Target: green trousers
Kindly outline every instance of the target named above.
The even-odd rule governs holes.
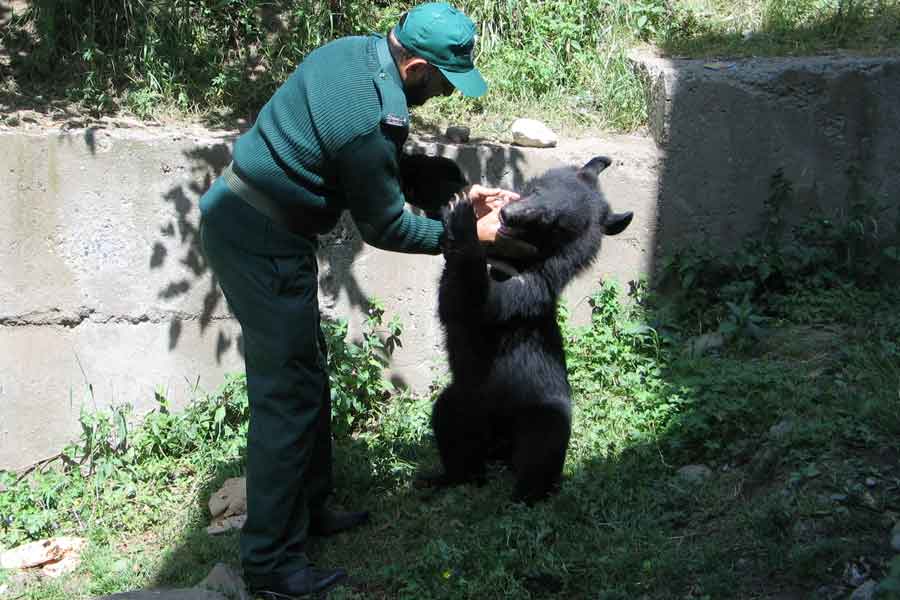
[[[327,353],[321,329],[317,293],[316,241],[282,230],[236,196],[218,179],[201,200],[201,237],[204,254],[242,330],[250,414],[247,442],[247,519],[241,533],[240,548],[244,576],[259,580],[288,573],[309,564],[304,551],[311,509],[320,508],[332,489],[331,403],[326,363]]]

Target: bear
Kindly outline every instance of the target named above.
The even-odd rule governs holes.
[[[488,248],[477,240],[474,207],[462,198],[443,210],[446,234],[443,244],[445,263],[438,289],[438,317],[444,329],[451,381],[432,405],[431,425],[443,469],[441,474],[421,477],[425,485],[438,487],[484,481],[488,461],[501,460],[511,465],[515,478],[513,500],[531,505],[555,492],[559,487],[571,431],[571,391],[568,381],[563,339],[557,320],[557,300],[567,284],[593,262],[599,251],[603,235],[619,235],[631,222],[633,213],[613,213],[598,188],[598,175],[612,163],[607,157],[597,156],[579,169],[568,167],[551,169],[525,186],[519,200],[508,203],[501,210],[497,245]],[[502,244],[503,239],[517,241],[518,245]],[[506,256],[503,248],[517,250]]]

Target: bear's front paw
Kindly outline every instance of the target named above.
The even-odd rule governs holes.
[[[477,227],[474,209],[470,201],[464,198],[459,198],[444,209],[443,218],[446,232],[445,245],[446,249],[459,249],[466,246],[478,246]]]

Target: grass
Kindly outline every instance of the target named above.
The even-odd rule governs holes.
[[[410,2],[241,0],[212,3],[196,0],[175,0],[169,3],[99,0],[89,3],[33,0],[22,14],[0,8],[0,44],[0,104],[6,111],[33,110],[52,119],[63,120],[130,114],[146,120],[198,120],[212,127],[233,126],[238,119],[249,120],[309,50],[339,35],[386,31]],[[565,136],[600,130],[633,131],[647,121],[641,86],[627,58],[630,48],[650,43],[668,55],[714,57],[811,54],[844,50],[873,53],[893,53],[900,43],[900,0],[560,0],[460,0],[459,5],[481,25],[477,62],[491,83],[491,92],[483,99],[467,100],[457,97],[433,102],[417,111],[416,126],[421,130],[440,129],[448,123],[467,123],[478,137],[505,140],[511,120],[523,116],[543,119]]]
[[[730,598],[847,597],[852,568],[886,582],[891,557],[886,538],[900,510],[900,321],[895,311],[900,295],[894,287],[864,286],[847,279],[843,283],[770,290],[755,309],[768,319],[759,339],[745,331],[699,357],[683,352],[687,340],[728,320],[706,301],[684,308],[690,319],[661,321],[663,300],[639,285],[631,303],[623,304],[615,284],[604,284],[592,299],[593,321],[584,328],[565,327],[575,404],[574,430],[561,494],[531,509],[510,503],[511,475],[497,467],[483,487],[465,486],[435,493],[412,486],[415,472],[438,465],[428,426],[430,397],[397,394],[361,409],[352,432],[339,438],[336,448],[337,504],[373,510],[373,523],[357,531],[310,543],[310,554],[319,564],[345,566],[352,575],[350,584],[331,593],[328,598]],[[247,404],[242,379],[236,377],[181,415],[170,415],[163,405],[123,439],[116,414],[82,416],[86,434],[63,454],[76,469],[36,471],[18,483],[7,473],[1,479],[7,490],[0,502],[6,525],[0,532],[0,547],[47,535],[78,534],[91,540],[81,568],[68,578],[52,581],[0,572],[0,581],[16,599],[76,599],[149,586],[191,586],[202,580],[217,561],[237,566],[237,534],[207,537],[206,499],[226,478],[240,474]],[[680,466],[708,465],[711,477],[692,484],[676,475]]]

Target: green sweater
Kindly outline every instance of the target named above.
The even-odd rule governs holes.
[[[408,133],[409,115],[399,72],[388,50],[387,40],[380,36],[341,38],[312,51],[262,109],[253,127],[235,141],[233,160],[235,172],[286,210],[299,213],[314,233],[324,233],[333,228],[343,210],[349,211],[365,242],[385,250],[437,254],[443,230],[442,223],[405,211],[397,160]]]

